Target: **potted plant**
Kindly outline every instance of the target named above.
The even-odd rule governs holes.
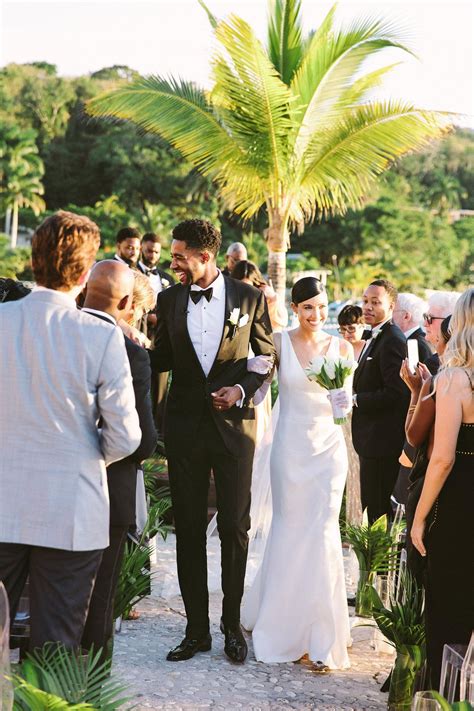
[[[389,531],[387,516],[383,515],[371,525],[358,525],[346,524],[343,530],[343,540],[351,545],[358,560],[359,566],[359,577],[356,595],[355,614],[360,617],[371,617],[372,598],[369,591],[374,585],[376,573],[387,573],[395,567],[398,554],[398,547],[395,540],[397,534],[401,528],[401,524],[395,524]]]
[[[396,659],[391,673],[388,706],[389,711],[410,711],[411,703],[417,674],[424,664],[425,658],[425,630],[423,617],[424,597],[422,589],[417,586],[416,582],[407,570],[400,572],[400,582],[398,596],[389,592],[389,598],[388,607],[384,607],[376,590],[371,587],[369,594],[371,598],[373,619],[382,633],[395,648],[396,652]]]

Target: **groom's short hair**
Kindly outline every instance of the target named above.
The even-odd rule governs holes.
[[[385,279],[377,279],[372,281],[369,286],[379,286],[385,289],[389,297],[391,303],[395,306],[398,296],[398,292],[396,287],[389,280]]]
[[[173,229],[172,235],[173,239],[186,242],[187,248],[208,251],[217,256],[221,246],[222,239],[220,231],[208,221],[199,219],[190,219],[182,222]]]
[[[87,217],[64,211],[59,211],[44,220],[34,233],[32,241],[32,266],[36,282],[42,286],[57,290],[62,289],[70,290],[77,285],[82,274],[91,268],[95,260],[100,243],[100,234],[98,226]]]

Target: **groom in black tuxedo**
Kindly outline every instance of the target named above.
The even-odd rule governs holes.
[[[250,345],[254,354],[268,356],[273,360],[275,354],[269,318],[263,293],[253,287],[223,275],[215,265],[221,242],[220,232],[206,220],[186,220],[174,229],[171,249],[172,267],[180,283],[158,294],[158,321],[155,350],[151,352],[152,368],[159,371],[172,371],[172,381],[168,398],[165,423],[165,441],[176,530],[178,574],[187,617],[186,635],[182,642],[167,655],[169,661],[190,659],[196,652],[210,650],[206,551],[207,499],[211,469],[216,483],[219,535],[221,539],[223,603],[221,629],[225,635],[225,652],[232,661],[243,662],[247,654],[247,646],[240,627],[240,610],[247,556],[251,476],[255,442],[255,416],[251,398],[266,377],[246,371]]]
[[[358,366],[354,375],[354,384],[352,427],[353,445],[360,459],[361,501],[363,511],[366,507],[370,524],[383,514],[392,515],[390,498],[398,475],[399,460],[405,437],[404,425],[409,401],[409,391],[400,377],[400,370],[403,359],[407,357],[406,339],[402,331],[391,321],[398,290],[385,278],[373,281],[364,292],[362,309],[365,323],[372,327],[371,336],[360,356]]]

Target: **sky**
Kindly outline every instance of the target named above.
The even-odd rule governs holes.
[[[117,64],[126,65],[144,74],[170,75],[194,81],[202,87],[210,87],[209,62],[215,44],[207,17],[197,0],[155,0],[151,1],[99,0],[93,2],[28,0],[0,0],[0,65],[44,60],[57,65],[59,73],[64,76],[76,76]],[[383,53],[375,66],[400,61],[404,62],[386,80],[376,96],[402,98],[422,108],[441,110],[461,114],[454,120],[457,125],[474,127],[474,100],[473,3],[469,0],[401,0],[397,2],[382,0],[339,0],[336,17],[343,27],[356,18],[368,16],[394,21],[401,30],[406,43],[416,54],[417,58],[392,50]],[[220,19],[234,12],[249,22],[262,40],[266,37],[267,0],[207,0],[208,7]],[[308,31],[317,27],[333,3],[320,0],[302,0],[304,30]]]

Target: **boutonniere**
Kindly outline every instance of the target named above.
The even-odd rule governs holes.
[[[230,323],[230,337],[232,340],[235,336],[238,329],[244,326],[248,323],[249,319],[249,314],[240,315],[240,309],[237,307],[231,311],[228,320],[229,325]]]
[[[161,282],[163,289],[165,289],[170,286],[170,281],[167,279],[162,277]]]

